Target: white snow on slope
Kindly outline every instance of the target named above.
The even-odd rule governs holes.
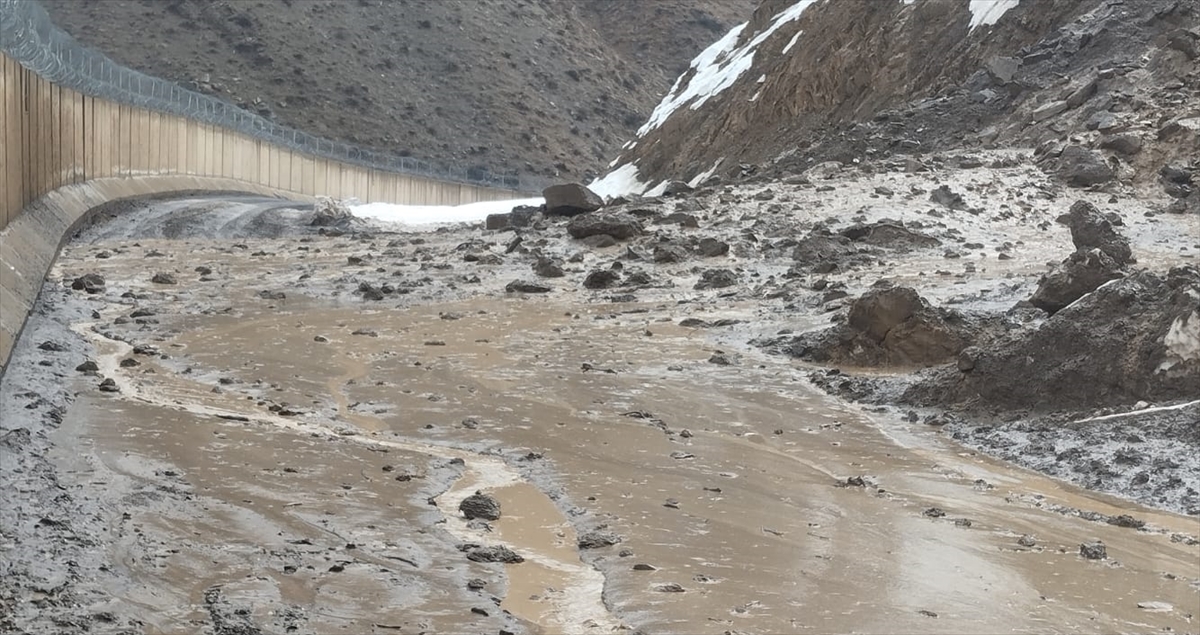
[[[350,206],[351,211],[355,216],[404,225],[410,228],[424,228],[433,229],[440,225],[483,221],[489,214],[508,213],[516,206],[539,206],[544,204],[544,198],[533,198],[483,202],[453,206],[403,205],[385,203],[370,203]]]
[[[995,24],[1001,17],[1005,13],[1019,4],[1020,0],[970,0],[969,7],[971,18],[969,25],[969,31],[973,31],[978,26]]]
[[[743,46],[734,48],[747,23],[737,26],[695,58],[691,65],[692,77],[685,86],[681,75],[668,94],[655,109],[648,120],[638,131],[639,138],[662,125],[670,115],[684,105],[689,105],[694,110],[698,109],[709,99],[733,85],[741,75],[751,68],[756,48],[782,26],[799,18],[805,10],[818,0],[799,0],[795,4],[775,15],[770,25]]]
[[[634,164],[625,164],[587,185],[587,187],[602,198],[610,198],[630,194],[640,194],[646,190],[648,184],[638,181],[639,171]]]

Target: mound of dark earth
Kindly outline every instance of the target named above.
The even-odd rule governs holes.
[[[865,293],[851,304],[844,322],[821,331],[811,332],[769,343],[769,347],[805,360],[825,364],[863,366],[928,366],[951,361],[972,342],[977,327],[971,325],[969,319],[958,311],[934,307],[910,287],[894,287]]]
[[[1196,398],[1200,379],[1200,271],[1193,267],[1176,267],[1164,276],[1145,270],[1108,283],[1050,317],[1037,329],[1003,337],[985,348],[970,349],[969,363],[941,369],[909,390],[904,399],[924,405],[973,404],[992,409],[1037,410],[1084,409],[1146,401],[1164,401]]]

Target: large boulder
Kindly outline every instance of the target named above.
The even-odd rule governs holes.
[[[970,403],[986,408],[1023,409],[1069,409],[1109,407],[1143,400],[1151,402],[1195,398],[1200,384],[1200,271],[1193,267],[1177,267],[1164,276],[1148,271],[1139,271],[1105,285],[1058,312],[1032,331],[1018,331],[978,351],[968,372],[949,372],[915,385],[905,398],[916,403],[941,404]]]
[[[871,291],[864,294],[851,305],[847,321],[851,327],[869,337],[876,342],[882,342],[891,330],[908,319],[927,305],[914,289],[906,287],[895,287],[887,289]]]
[[[583,185],[576,183],[570,183],[551,186],[543,190],[546,213],[554,215],[572,216],[598,210],[604,206],[603,200],[599,196]]]
[[[1070,228],[1073,244],[1077,250],[1086,251],[1099,249],[1109,256],[1118,266],[1123,266],[1130,261],[1132,254],[1128,239],[1117,233],[1112,224],[1093,204],[1080,199],[1072,205],[1068,213],[1058,219]]]
[[[1064,148],[1058,160],[1057,175],[1072,187],[1086,187],[1106,183],[1114,178],[1115,174],[1102,155],[1079,145],[1072,145]]]
[[[351,223],[354,217],[348,206],[344,202],[328,197],[322,196],[317,198],[314,207],[314,213],[309,225],[324,227],[342,226]]]
[[[1036,307],[1052,315],[1073,303],[1085,295],[1095,290],[1105,283],[1121,277],[1121,267],[1107,254],[1099,248],[1088,251],[1077,251],[1042,277],[1035,292],[1029,301]]]
[[[634,217],[627,214],[586,214],[573,217],[567,226],[567,232],[572,238],[582,239],[603,234],[618,240],[623,240],[635,237],[643,233],[643,225]]]

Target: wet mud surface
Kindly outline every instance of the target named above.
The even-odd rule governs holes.
[[[211,240],[199,224],[166,220],[202,205],[229,211],[229,203],[201,200],[136,213],[90,231],[63,250],[4,380],[3,393],[2,630],[38,633],[499,633],[1010,632],[1195,631],[1200,587],[1197,519],[1080,487],[971,450],[941,428],[908,421],[903,409],[853,404],[812,385],[810,366],[747,344],[787,326],[812,329],[828,317],[805,294],[763,299],[785,285],[789,263],[750,255],[741,223],[715,213],[704,218],[733,248],[725,263],[746,283],[733,288],[692,289],[712,260],[670,266],[623,257],[626,246],[593,249],[549,231],[524,233],[525,244],[565,263],[546,294],[505,293],[505,284],[529,274],[534,254],[505,248],[514,235],[467,227],[420,234],[382,227],[338,235],[305,227],[305,211],[258,214],[256,224],[229,221],[230,235]],[[993,262],[927,294],[939,300],[973,293],[977,305],[1007,302],[1037,271],[1030,259]],[[617,261],[650,273],[652,284],[592,291],[580,284],[590,271]],[[853,289],[883,275],[919,278],[926,261],[876,263],[843,277]],[[477,490],[495,497],[499,520],[465,519],[458,505]],[[69,287],[86,272],[102,276],[105,290],[91,295]],[[1103,541],[1107,558],[1085,559],[1079,546]],[[1013,226],[1034,250],[1038,229]],[[1179,245],[1160,243],[1162,258],[1177,256]]]

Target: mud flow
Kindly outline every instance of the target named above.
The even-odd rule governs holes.
[[[78,576],[94,632],[215,633],[512,633],[1195,632],[1200,592],[1196,520],[1092,492],[965,450],[931,428],[840,401],[811,387],[802,364],[743,345],[750,332],[683,328],[672,291],[621,304],[581,289],[538,296],[506,294],[492,280],[471,288],[460,271],[423,266],[409,241],[450,251],[464,238],[449,234],[251,238],[238,242],[114,237],[66,248],[51,284],[94,272],[106,279],[106,293],[50,295],[64,317],[63,341],[77,337],[96,371],[59,373],[77,397],[51,435],[51,459],[63,488],[96,502],[92,554],[104,566]],[[356,295],[355,274],[377,269],[428,282],[379,303]],[[682,308],[710,319],[753,317],[754,304],[735,299]],[[465,519],[458,505],[478,490],[499,502],[499,520]],[[1129,515],[1145,525],[1136,529],[1087,519]],[[1104,544],[1104,559],[1084,558],[1080,545]],[[173,283],[149,282],[158,271],[173,272]],[[735,357],[735,364],[710,363],[715,354]]]

